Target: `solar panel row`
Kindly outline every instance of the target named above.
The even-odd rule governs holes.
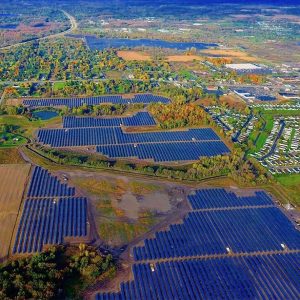
[[[39,167],[35,167],[33,173],[30,184],[27,194],[28,197],[69,197],[75,195],[75,188],[70,187],[66,184],[60,182],[57,177],[53,176],[46,170]]]
[[[174,131],[154,132],[132,133],[124,133],[120,127],[97,127],[95,128],[82,128],[60,129],[43,129],[39,130],[37,138],[41,143],[49,145],[53,147],[69,147],[78,146],[101,145],[131,144],[144,143],[174,142],[193,141],[218,141],[220,140],[216,133],[210,128],[192,129],[185,131]]]
[[[295,254],[283,254],[256,256],[228,258],[221,258],[205,260],[199,260],[195,259],[191,260],[156,263],[155,265],[145,264],[137,264],[133,266],[134,281],[121,283],[121,291],[118,293],[105,293],[96,295],[96,300],[162,300],[185,299],[195,300],[196,299],[206,299],[210,300],[221,299],[300,299],[300,274],[299,270],[300,260],[300,253]]]
[[[30,99],[24,99],[23,102],[25,106],[34,107],[45,107],[66,106],[72,108],[81,106],[85,104],[88,105],[96,105],[108,103],[115,104],[121,104],[140,103],[149,104],[153,102],[169,103],[171,101],[167,98],[150,94],[138,94],[131,98],[124,98],[121,96],[116,95],[108,96],[100,96],[77,98],[52,98]]]
[[[38,252],[42,251],[44,245],[49,244],[59,244],[63,243],[65,237],[79,237],[87,235],[87,207],[86,198],[74,198],[54,199],[48,198],[46,199],[27,199],[25,202],[24,208],[18,229],[13,250],[14,253],[25,253]]]
[[[255,196],[248,196],[240,197],[236,195],[236,194],[232,192],[228,192],[224,189],[204,189],[200,190],[197,190],[194,195],[189,195],[188,198],[191,204],[193,209],[203,209],[222,208],[231,207],[250,206],[273,205],[273,201],[266,193],[261,191],[255,192]]]
[[[133,116],[127,117],[104,118],[86,117],[78,117],[72,116],[64,117],[63,122],[63,127],[66,128],[94,127],[109,127],[130,126],[152,126],[156,125],[154,118],[147,112],[139,112]]]
[[[182,224],[171,225],[168,231],[156,233],[155,238],[145,240],[145,246],[134,248],[134,256],[135,260],[143,260],[203,255],[226,254],[228,248],[234,253],[242,253],[283,250],[282,243],[289,249],[298,249],[300,245],[300,235],[293,225],[278,208],[274,207],[256,209],[248,208],[229,210],[219,210],[196,212],[189,213]]]
[[[97,152],[102,154],[111,158],[125,158],[152,159],[157,162],[180,161],[186,161],[197,160],[203,156],[212,156],[229,153],[229,150],[223,142],[219,141],[209,141],[195,142],[191,141],[189,142],[176,142],[162,143],[140,144],[117,145],[101,146],[97,146]]]

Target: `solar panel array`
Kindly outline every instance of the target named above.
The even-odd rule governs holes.
[[[63,243],[65,237],[79,237],[86,236],[86,224],[87,220],[86,211],[86,198],[77,198],[53,199],[49,198],[47,199],[30,199],[26,200],[21,220],[19,225],[13,252],[15,253],[38,252],[42,251],[44,245],[49,244],[59,244]]]
[[[252,206],[273,205],[272,199],[266,193],[261,191],[255,192],[253,196],[248,196],[238,197],[235,193],[226,191],[225,189],[204,189],[200,190],[196,190],[195,194],[189,195],[189,201],[193,209],[205,209],[222,208],[231,207],[248,206]]]
[[[96,300],[121,300],[125,299],[132,300],[170,300],[177,299],[188,300],[203,299],[207,300],[224,299],[300,299],[300,274],[299,270],[300,260],[300,253],[295,254],[282,254],[258,256],[227,258],[221,258],[205,260],[194,259],[194,260],[160,262],[151,267],[149,263],[143,264],[137,264],[133,266],[133,271],[135,280],[130,282],[121,283],[121,291],[118,293],[105,293],[96,295]]]
[[[187,130],[146,132],[132,132],[126,133],[121,126],[152,126],[156,125],[154,118],[147,112],[140,112],[130,117],[105,118],[95,117],[74,117],[76,116],[65,117],[63,121],[63,128],[55,129],[42,129],[38,131],[37,139],[40,143],[54,147],[75,147],[96,146],[96,151],[101,154],[113,159],[122,158],[133,158],[151,160],[158,162],[187,161],[194,161],[203,156],[212,156],[226,154],[230,152],[227,146],[223,143],[215,132],[209,128],[191,129]],[[136,95],[135,99],[144,99],[145,95]]]
[[[140,103],[149,104],[154,102],[169,103],[171,100],[165,97],[148,94],[139,94],[134,96],[131,98],[124,98],[118,95],[104,96],[100,96],[77,98],[51,98],[29,99],[23,99],[23,105],[31,107],[51,107],[66,106],[71,108],[75,107],[79,107],[85,104],[88,105],[96,105],[109,103],[114,104],[127,104]]]
[[[127,117],[104,118],[88,117],[78,117],[72,116],[64,117],[63,122],[63,128],[79,128],[102,127],[108,127],[131,126],[152,126],[156,125],[154,118],[147,112],[139,112],[133,116]]]
[[[61,197],[66,196],[70,197],[75,195],[75,187],[70,187],[66,184],[59,181],[57,177],[53,176],[46,170],[39,167],[35,167],[33,173],[27,195],[29,197]]]
[[[241,196],[223,189],[203,189],[197,191],[189,196],[189,201],[193,209],[184,219],[182,224],[175,224],[170,226],[169,230],[156,233],[154,238],[145,240],[144,246],[134,247],[133,254],[136,262],[133,266],[134,280],[121,284],[119,293],[98,293],[95,300],[112,299],[229,299],[300,299],[300,234],[293,224],[274,204],[269,196],[261,191],[249,196]]]
[[[13,253],[29,253],[42,251],[44,245],[49,244],[59,244],[63,243],[66,237],[83,237],[87,236],[87,198],[75,197],[75,188],[71,187],[64,183],[61,183],[57,177],[53,176],[46,170],[39,167],[35,167],[32,176],[19,225],[17,231],[13,249]]]
[[[272,207],[270,208],[251,208],[228,210],[220,210],[197,212],[190,212],[182,224],[171,225],[169,231],[156,233],[155,239],[146,239],[144,247],[138,247],[134,249],[134,256],[136,260],[142,260],[159,259],[171,257],[179,257],[204,255],[227,254],[226,248],[229,247],[233,253],[241,253],[282,250],[281,244],[285,244],[290,249],[297,249],[300,244],[300,235],[293,225],[282,213],[279,209]],[[198,227],[200,230],[193,230]]]
[[[175,161],[183,161],[198,160],[200,157],[207,156],[207,157],[212,156],[228,153],[229,151],[226,145],[221,141],[216,141],[208,142],[204,141],[200,142],[195,142],[192,141],[188,142],[179,142],[159,143],[137,144],[124,144],[120,145],[98,146],[96,151],[108,157],[113,158],[132,158],[145,159],[149,160],[152,159],[156,162]]]

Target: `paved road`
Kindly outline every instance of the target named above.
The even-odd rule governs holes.
[[[65,31],[54,34],[47,36],[39,38],[38,38],[28,41],[18,43],[4,47],[0,48],[0,50],[7,50],[14,47],[22,45],[24,45],[33,41],[39,41],[43,40],[56,38],[61,37],[67,34],[69,34],[76,30],[78,27],[78,25],[75,18],[64,10],[61,10],[66,16],[69,19],[71,27]]]

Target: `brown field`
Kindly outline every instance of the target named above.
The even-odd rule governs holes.
[[[239,110],[241,109],[245,109],[247,106],[245,102],[240,98],[236,95],[232,93],[229,93],[231,94],[221,96],[219,100],[219,104],[227,104],[225,105],[231,108],[235,108]],[[207,106],[213,105],[215,104],[213,99],[209,98],[202,98],[202,99],[197,101],[197,103]]]
[[[0,164],[24,164],[25,162],[21,156],[17,148],[0,148]]]
[[[133,60],[142,61],[149,61],[151,60],[151,56],[142,52],[138,51],[118,51],[117,54],[118,56],[126,61],[135,61]]]
[[[0,246],[0,261],[6,258],[9,252],[10,245],[14,230],[17,218],[22,199],[24,189],[25,189],[30,168],[30,164],[24,165],[0,165]]]
[[[196,55],[172,55],[167,57],[167,61],[172,62],[190,62],[195,60],[198,61],[203,61],[204,59],[203,57]]]
[[[237,60],[251,62],[256,62],[257,60],[258,59],[254,57],[249,55],[248,53],[237,50],[231,49],[206,49],[201,52],[204,55],[210,55],[224,57],[233,58],[231,59]]]

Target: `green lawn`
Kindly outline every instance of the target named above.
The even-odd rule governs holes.
[[[33,137],[34,133],[38,128],[42,128],[46,126],[46,125],[55,124],[61,124],[62,120],[63,119],[59,116],[54,118],[46,121],[38,120],[29,120],[27,117],[23,116],[18,116],[2,115],[0,121],[0,125],[4,124],[9,125],[13,125],[19,127],[18,130],[22,131],[22,135],[26,136],[27,137]]]
[[[61,90],[65,87],[66,83],[64,82],[55,82],[53,85],[53,91],[56,91]]]
[[[300,174],[287,174],[283,175],[276,175],[275,177],[278,182],[283,186],[285,187],[288,192],[289,196],[293,199],[298,206],[300,205]]]
[[[274,122],[272,114],[265,114],[267,115],[263,115],[263,119],[265,120],[266,124],[265,128],[263,132],[260,132],[256,130],[252,131],[249,137],[250,140],[255,141],[258,135],[258,138],[255,146],[254,148],[251,152],[250,150],[249,153],[255,153],[262,149],[273,127]]]
[[[10,133],[6,133],[0,132],[0,148],[5,148],[18,146],[24,144],[26,144],[27,140],[23,137],[19,135]]]

